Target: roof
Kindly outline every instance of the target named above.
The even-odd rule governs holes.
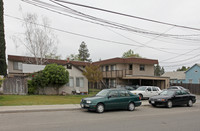
[[[91,63],[97,65],[115,64],[120,64],[118,63],[127,64],[131,63],[142,64],[158,64],[158,60],[149,59],[141,58],[136,58],[130,57],[132,58],[115,58],[99,61]],[[90,62],[76,61],[61,60],[53,59],[44,59],[45,63],[43,64],[47,64],[54,63],[64,65],[68,63],[78,66],[85,66],[91,64]],[[34,57],[20,56],[8,55],[8,60],[20,62],[35,64],[36,62]]]
[[[185,72],[185,73],[192,69],[193,67],[198,66],[200,67],[200,64],[195,64],[190,68]]]
[[[114,64],[121,64],[119,63],[125,64],[123,63],[128,64],[134,63],[139,64],[158,64],[158,60],[149,59],[141,58],[136,58],[132,57],[130,58],[115,58],[104,60],[99,61],[95,62],[93,62],[93,64],[98,65]]]
[[[185,79],[185,71],[175,71],[177,72],[173,71],[175,72],[166,72],[161,76],[166,77],[170,77],[170,79]]]
[[[68,63],[78,66],[85,66],[91,63],[88,62],[76,61],[59,60],[55,59],[44,59],[45,63],[43,64],[47,64],[54,63],[64,65]],[[34,57],[20,56],[8,55],[8,60],[13,61],[28,63],[35,64],[36,62]]]

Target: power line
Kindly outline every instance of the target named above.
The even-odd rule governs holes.
[[[52,2],[55,1],[56,1],[64,3],[73,5],[82,7],[87,8],[88,8],[101,11],[110,13],[119,15],[128,17],[142,20],[151,22],[156,23],[162,24],[166,25],[173,26],[177,27],[182,28],[193,30],[200,31],[200,29],[198,28],[196,28],[185,26],[174,24],[163,22],[151,19],[140,17],[127,14],[113,11],[100,8],[90,6],[76,3],[66,1],[60,0],[48,0]]]

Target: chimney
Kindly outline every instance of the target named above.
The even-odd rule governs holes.
[[[70,58],[67,58],[67,62],[68,64],[70,60],[68,59]]]

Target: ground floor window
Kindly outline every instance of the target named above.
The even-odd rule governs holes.
[[[84,78],[82,77],[76,77],[76,87],[84,87]]]
[[[67,86],[72,87],[74,87],[74,78],[73,77],[69,77],[69,83],[68,81]]]

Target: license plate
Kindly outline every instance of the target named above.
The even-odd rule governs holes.
[[[89,107],[90,106],[86,104],[85,107]]]
[[[156,101],[151,101],[152,104],[156,103],[154,102]]]

